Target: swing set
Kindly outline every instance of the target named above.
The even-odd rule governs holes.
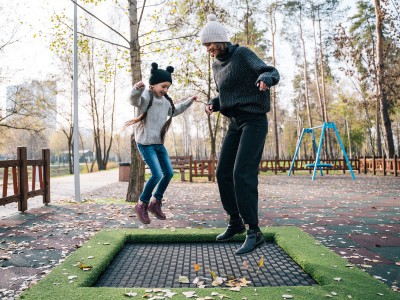
[[[336,127],[334,122],[324,122],[323,125],[315,127],[309,128],[303,128],[301,135],[297,144],[295,152],[289,171],[288,176],[290,176],[300,147],[303,140],[303,138],[306,133],[311,133],[313,148],[316,153],[315,163],[305,165],[308,168],[313,168],[312,180],[315,180],[317,171],[317,168],[320,172],[321,176],[323,176],[322,170],[332,168],[332,164],[327,164],[321,163],[320,157],[325,133],[326,129],[333,129],[336,135],[338,141],[351,174],[353,180],[355,180],[355,176],[350,163],[343,144],[339,133]],[[315,135],[314,130],[320,128],[322,128],[318,149],[315,140]]]

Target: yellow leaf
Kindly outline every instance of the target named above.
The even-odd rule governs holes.
[[[90,270],[94,267],[87,265],[80,262],[78,266],[79,266],[79,268],[85,271]]]
[[[194,269],[197,273],[200,269],[200,265],[196,263],[194,265]]]
[[[264,257],[262,254],[262,258],[261,256],[259,263],[258,261],[258,268],[260,269],[264,264]]]
[[[215,280],[217,276],[216,276],[215,272],[214,272],[210,269],[209,271],[213,279],[214,280]]]

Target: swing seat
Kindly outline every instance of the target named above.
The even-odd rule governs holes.
[[[317,164],[317,168],[331,168],[334,166],[331,164]],[[306,167],[309,168],[314,168],[315,164],[306,164]]]

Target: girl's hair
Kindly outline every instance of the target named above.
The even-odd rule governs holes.
[[[126,128],[137,123],[140,123],[137,125],[142,126],[143,126],[146,121],[148,111],[152,105],[154,97],[153,91],[149,89],[150,99],[149,103],[145,111],[137,118],[131,120],[124,123],[124,128]],[[172,99],[166,94],[164,94],[164,97],[170,102],[171,108],[172,110],[171,115],[164,125],[163,126],[161,130],[160,135],[162,143],[164,143],[165,135],[169,128],[172,121],[172,118],[175,111],[175,107]]]
[[[163,126],[161,130],[160,135],[162,143],[164,143],[164,141],[166,133],[168,130],[172,121],[172,117],[173,117],[175,111],[175,107],[173,102],[169,95],[165,94],[164,93],[165,98],[170,102],[171,108],[171,115],[164,125]]]

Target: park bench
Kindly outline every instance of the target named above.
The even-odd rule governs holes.
[[[181,176],[181,181],[186,181],[185,176],[185,170],[189,170],[189,177],[190,183],[192,180],[192,155],[188,155],[190,156],[170,156],[171,163],[174,170],[178,170],[180,172]]]

